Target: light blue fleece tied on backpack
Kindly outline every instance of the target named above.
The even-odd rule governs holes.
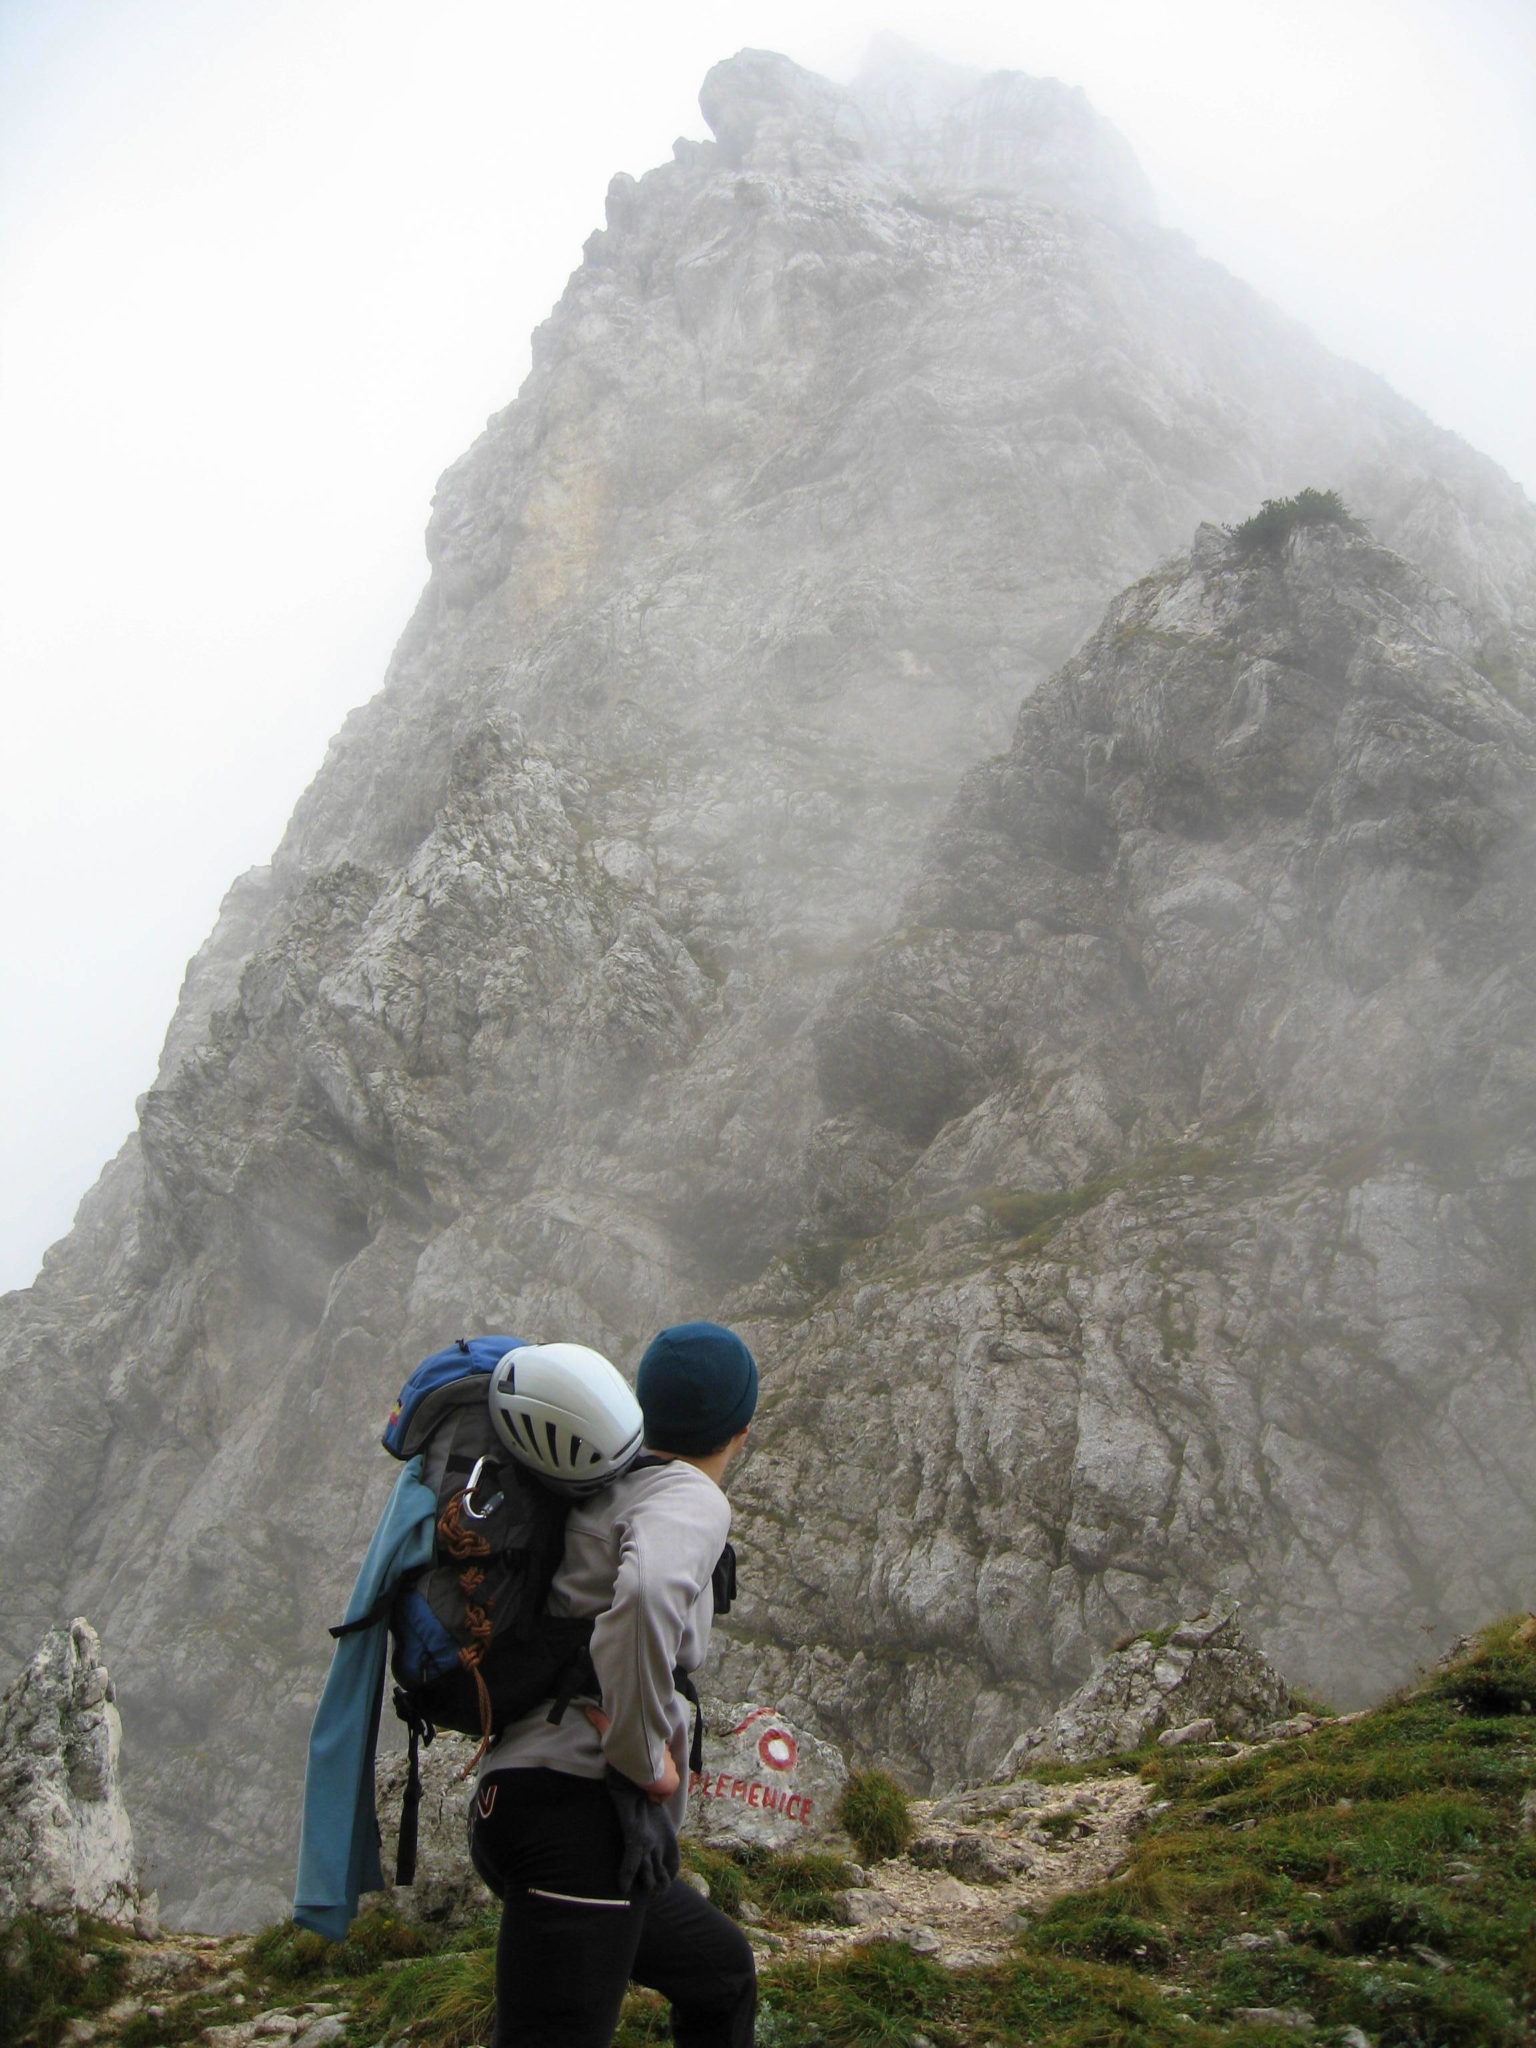
[[[382,1887],[374,1781],[374,1763],[388,1640],[388,1595],[404,1573],[431,1562],[438,1500],[422,1480],[419,1454],[405,1464],[375,1531],[348,1603],[343,1623],[362,1622],[377,1614],[371,1625],[339,1637],[310,1735],[293,1918],[296,1923],[333,1940],[343,1939],[356,1912],[361,1892]]]

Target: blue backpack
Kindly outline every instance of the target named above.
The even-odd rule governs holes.
[[[557,1721],[579,1691],[596,1688],[589,1657],[591,1620],[553,1618],[545,1611],[550,1584],[561,1557],[569,1501],[512,1458],[492,1426],[488,1401],[491,1374],[505,1353],[524,1341],[511,1335],[464,1338],[426,1358],[410,1375],[384,1429],[383,1447],[401,1462],[420,1458],[420,1480],[437,1498],[433,1557],[389,1586],[369,1614],[329,1631],[336,1639],[388,1619],[395,1709],[409,1731],[409,1768],[400,1828],[396,1883],[412,1882],[420,1790],[419,1749],[443,1729],[475,1735],[480,1743],[466,1776],[507,1724],[549,1699]]]

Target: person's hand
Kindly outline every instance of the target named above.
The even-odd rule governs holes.
[[[663,1771],[657,1779],[641,1788],[653,1802],[663,1803],[671,1798],[679,1788],[680,1777],[675,1758],[667,1750]],[[582,1710],[589,1723],[600,1736],[605,1736],[611,1726],[611,1719],[598,1707],[587,1703]]]
[[[675,1759],[669,1749],[665,1754],[664,1770],[656,1780],[642,1787],[647,1797],[657,1804],[665,1803],[677,1792],[680,1782],[678,1767]]]

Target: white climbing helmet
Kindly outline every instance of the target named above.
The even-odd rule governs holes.
[[[523,1345],[506,1352],[493,1370],[488,1395],[490,1417],[498,1436],[517,1461],[568,1492],[594,1492],[625,1469],[642,1448],[643,1420],[637,1399],[614,1365],[595,1350],[573,1343]]]

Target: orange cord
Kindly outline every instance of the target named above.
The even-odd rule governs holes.
[[[459,1651],[459,1662],[474,1677],[481,1713],[481,1741],[476,1751],[459,1775],[461,1779],[469,1777],[489,1749],[493,1731],[492,1702],[480,1667],[492,1634],[493,1623],[490,1611],[470,1597],[483,1585],[486,1575],[483,1569],[467,1560],[491,1555],[491,1544],[483,1532],[466,1526],[463,1513],[464,1495],[462,1491],[454,1495],[438,1519],[437,1530],[443,1548],[451,1557],[466,1560],[457,1580],[465,1600],[464,1629],[470,1639]]]

